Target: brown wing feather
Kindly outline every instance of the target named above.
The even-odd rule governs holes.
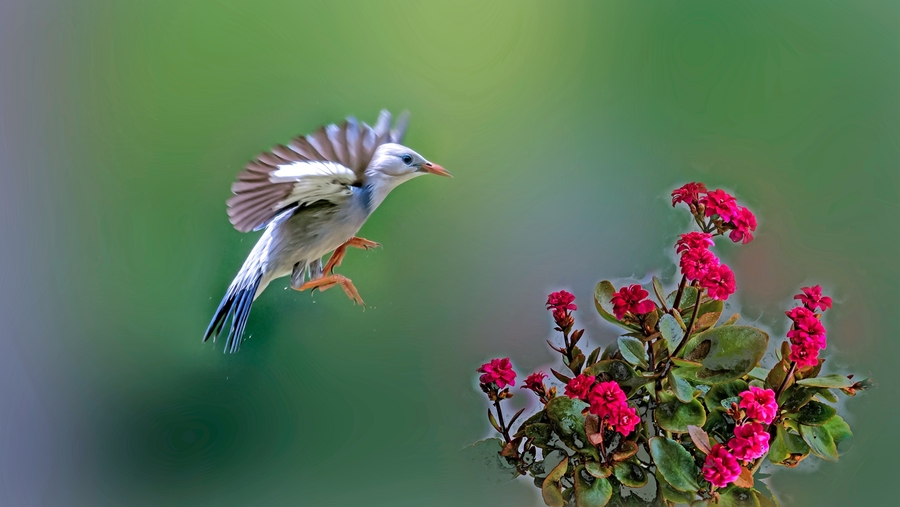
[[[389,142],[401,142],[408,122],[408,114],[403,112],[391,130],[392,116],[387,110],[382,110],[374,127],[350,117],[339,125],[322,126],[309,135],[296,137],[287,146],[275,145],[270,152],[259,154],[256,159],[248,163],[232,185],[233,196],[227,200],[229,219],[238,231],[245,232],[264,226],[283,208],[285,200],[291,197],[294,186],[291,182],[272,182],[269,177],[281,165],[306,161],[325,161],[339,163],[352,170],[357,176],[357,184],[361,183],[364,172],[379,145]]]

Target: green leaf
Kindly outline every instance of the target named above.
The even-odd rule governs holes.
[[[754,476],[754,489],[760,502],[760,507],[780,507],[778,500],[768,486],[768,485],[762,480],[771,476],[758,471]]]
[[[597,478],[604,478],[609,477],[612,473],[612,467],[604,466],[596,462],[588,461],[590,462],[585,463],[585,468],[588,473]]]
[[[611,342],[602,352],[600,357],[600,361],[612,359],[618,352],[618,342]]]
[[[593,350],[590,354],[587,359],[586,365],[589,366],[597,362],[598,359],[601,352],[602,348],[603,347],[599,346]]]
[[[663,294],[665,294],[661,282],[656,276],[652,276],[652,286],[657,299],[660,304],[665,310],[667,306]]]
[[[596,460],[599,456],[596,449],[589,441],[585,431],[585,416],[581,413],[588,405],[580,400],[576,400],[563,396],[557,396],[548,403],[545,410],[549,418],[555,427],[561,440],[572,449],[591,457]]]
[[[692,287],[686,286],[683,291],[682,298],[679,305],[679,310],[684,311],[685,309],[692,308],[697,297],[698,290]],[[669,308],[674,308],[674,300],[677,293],[677,290],[670,293],[667,297],[666,302]]]
[[[823,388],[817,389],[817,395],[829,402],[834,403],[838,403],[838,398],[831,390]]]
[[[646,370],[648,367],[648,362],[649,358],[643,342],[635,338],[627,336],[620,336],[618,339],[618,344],[620,352],[625,360],[634,365],[638,365],[643,366]]]
[[[767,378],[769,372],[765,369],[760,367],[755,367],[747,374],[752,378],[757,379],[763,381]]]
[[[794,418],[798,422],[803,425],[812,426],[819,426],[824,424],[836,415],[836,409],[828,405],[815,401],[811,401],[800,409]]]
[[[665,430],[677,433],[687,433],[689,425],[702,427],[706,421],[706,412],[699,400],[692,399],[689,403],[683,403],[674,396],[665,392],[659,393],[660,403],[657,407],[654,412],[656,420],[660,427]]]
[[[707,329],[715,325],[722,313],[724,308],[724,301],[720,300],[712,300],[705,303],[701,303],[700,307],[698,311],[697,324],[695,332]],[[688,318],[691,316],[689,313]]]
[[[760,507],[760,503],[752,489],[741,488],[734,486],[729,486],[721,492],[720,500],[718,504],[723,507]]]
[[[785,391],[780,398],[779,403],[780,407],[790,413],[796,412],[813,399],[817,391],[812,389],[801,388],[798,386],[792,386]]]
[[[811,450],[801,437],[786,430],[783,426],[779,425],[776,429],[776,437],[771,443],[768,456],[771,462],[780,465],[784,465],[793,466],[808,455]]]
[[[696,492],[699,488],[697,477],[699,472],[692,456],[681,444],[665,437],[654,437],[650,439],[651,454],[654,462],[669,485],[680,491],[687,492]]]
[[[620,360],[601,360],[583,371],[584,375],[598,376],[603,373],[607,373],[611,379],[617,382],[623,389],[629,397],[636,393],[638,388],[652,381],[638,375],[635,371],[627,362]]]
[[[722,411],[710,411],[707,417],[707,421],[703,426],[704,431],[711,435],[719,435],[723,441],[727,441],[731,436],[732,431],[729,427],[728,423],[725,419]]]
[[[739,319],[741,314],[735,313],[720,325],[720,327],[734,325]]]
[[[668,376],[669,384],[678,400],[684,403],[690,403],[694,398],[694,389],[688,381],[678,375],[674,369],[669,372]]]
[[[802,385],[808,387],[835,388],[847,388],[852,386],[853,382],[845,376],[837,374],[826,375],[826,376],[802,379],[796,382],[798,385]]]
[[[502,483],[513,479],[519,475],[516,468],[499,455],[504,445],[503,441],[498,438],[489,438],[468,446],[460,451],[465,460],[471,464],[471,470],[479,477],[494,483]]]
[[[639,449],[637,445],[634,441],[628,440],[624,440],[615,452],[613,452],[611,457],[613,461],[623,461],[633,456],[637,453]]]
[[[686,373],[693,374],[693,378],[683,375],[688,379],[707,384],[714,384],[739,378],[750,372],[759,362],[766,350],[769,335],[758,329],[745,326],[728,326],[708,330],[691,338],[684,348],[684,358],[691,361],[700,361],[702,366],[695,371]]]
[[[643,323],[644,329],[652,333],[656,327],[660,316],[658,308],[655,310],[645,315]],[[650,338],[646,336],[639,336],[643,340],[647,340]]]
[[[598,478],[594,477],[586,471],[584,466],[577,467],[574,475],[575,483],[575,505],[578,507],[603,507],[608,503],[612,494],[612,487],[609,481],[605,478]]]
[[[772,367],[765,380],[767,387],[774,390],[778,390],[783,382],[786,376],[788,368],[788,364],[785,359],[782,359]],[[785,388],[786,389],[792,386],[792,381],[789,381]]]
[[[667,341],[669,353],[673,354],[678,345],[681,341],[685,333],[678,321],[670,314],[665,314],[659,321],[658,325],[661,334]]]
[[[527,430],[527,427],[535,423],[544,423],[548,422],[545,411],[541,410],[530,417],[520,424],[520,425],[514,436],[516,437],[524,435]]]
[[[611,282],[605,280],[598,283],[595,289],[594,298],[595,306],[601,317],[610,322],[618,325],[630,331],[641,332],[640,328],[636,326],[628,324],[618,320],[613,313],[613,306],[611,300],[616,291]]]
[[[648,477],[644,469],[637,464],[631,461],[625,461],[614,464],[614,472],[617,479],[623,484],[629,487],[636,488],[640,488],[646,485],[648,481]]]
[[[757,500],[759,503],[760,507],[777,507],[775,503],[761,492],[754,490],[754,494],[756,495]]]
[[[770,444],[768,455],[769,460],[773,463],[778,464],[782,463],[788,458],[790,454],[787,448],[784,440],[786,431],[783,426],[778,425],[776,429],[776,435]]]
[[[565,503],[559,484],[559,480],[565,475],[568,467],[568,459],[564,458],[547,476],[544,480],[542,486],[542,497],[545,503],[549,507],[562,507]]]
[[[748,384],[742,380],[734,380],[734,381],[713,385],[704,397],[704,401],[709,411],[713,411],[717,409],[727,409],[731,406],[723,406],[722,401],[739,396],[739,393],[749,390]]]
[[[823,426],[812,426],[800,425],[800,433],[803,439],[809,446],[812,453],[821,458],[830,461],[838,461],[838,456],[837,449],[833,438],[827,429]]]
[[[823,425],[823,428],[831,435],[839,454],[842,454],[848,450],[852,442],[852,432],[849,426],[841,416],[836,415]]]
[[[694,500],[695,496],[694,492],[682,492],[672,487],[662,476],[657,468],[656,477],[660,492],[661,492],[664,499],[677,504],[689,504]]]
[[[552,424],[542,423],[533,423],[526,427],[525,426],[524,436],[533,439],[534,446],[535,445],[542,448],[548,445],[548,442],[551,440],[553,428]]]

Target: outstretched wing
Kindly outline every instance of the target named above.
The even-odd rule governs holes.
[[[321,127],[311,134],[297,137],[286,146],[278,145],[247,164],[232,187],[233,196],[227,200],[229,220],[238,231],[247,232],[264,226],[283,210],[323,200],[337,202],[350,194],[350,187],[361,185],[364,172],[378,146],[385,143],[401,143],[410,117],[404,111],[391,129],[392,114],[382,109],[374,128],[349,116],[342,124]]]

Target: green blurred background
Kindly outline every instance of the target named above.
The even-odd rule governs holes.
[[[3,352],[0,358],[0,505],[215,505],[519,506],[542,504],[529,480],[496,485],[480,479],[459,450],[489,433],[474,369],[488,358],[510,355],[520,376],[549,365],[550,318],[542,308],[546,293],[566,287],[579,297],[578,318],[590,343],[608,343],[616,335],[594,315],[589,295],[597,280],[659,275],[672,284],[674,237],[691,225],[684,210],[672,211],[667,193],[683,182],[697,180],[732,191],[760,217],[756,242],[717,249],[736,271],[740,297],[729,304],[746,318],[782,337],[787,325],[782,312],[801,285],[821,283],[838,303],[828,315],[828,370],[874,375],[881,387],[845,404],[857,439],[842,461],[775,475],[771,483],[786,505],[889,505],[896,490],[898,346],[897,319],[900,117],[900,3],[888,1],[822,2],[397,2],[6,0],[0,8],[0,227],[0,311]],[[234,174],[257,152],[350,114],[372,123],[381,107],[413,113],[406,144],[455,173],[456,179],[422,178],[396,189],[361,232],[385,248],[350,252],[340,272],[352,278],[370,307],[364,313],[337,290],[313,295],[285,290],[286,281],[273,283],[253,308],[246,341],[237,356],[199,341],[209,318],[258,234],[239,234],[228,223],[224,206]]]

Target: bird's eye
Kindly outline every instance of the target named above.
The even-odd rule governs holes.
[[[405,154],[401,156],[401,158],[402,162],[408,166],[412,164],[413,159],[412,158],[409,154]]]

